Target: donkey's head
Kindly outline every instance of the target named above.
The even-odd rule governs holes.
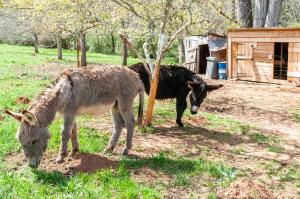
[[[31,112],[25,110],[20,113],[10,112],[12,111],[5,110],[5,114],[6,113],[11,116],[21,124],[18,130],[17,134],[17,138],[23,147],[24,154],[26,158],[27,162],[30,167],[34,168],[38,167],[39,164],[43,154],[46,150],[50,136],[50,134],[47,128],[48,127],[43,127],[38,125],[38,121],[35,115]]]
[[[191,90],[189,97],[190,99],[191,109],[191,114],[196,114],[200,106],[206,97],[208,92],[221,88],[224,85],[208,85],[203,81],[188,81],[188,86]]]

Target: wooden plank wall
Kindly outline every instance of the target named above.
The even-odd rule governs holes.
[[[252,59],[253,55],[253,43],[238,43],[237,46],[237,61],[236,59],[237,67],[237,77],[240,79],[242,79],[246,77],[252,77],[253,75]]]
[[[253,69],[254,75],[253,80],[258,81],[267,82],[271,82],[273,79],[274,58],[274,43],[257,43],[257,47],[253,49]]]
[[[300,81],[300,43],[289,43],[288,56],[288,80],[293,82],[299,85]]]

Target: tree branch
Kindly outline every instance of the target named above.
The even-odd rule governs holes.
[[[165,46],[162,50],[162,53],[164,53],[168,50],[172,43],[180,33],[184,30],[191,24],[192,24],[192,16],[191,3],[192,3],[190,0],[190,4],[188,6],[188,13],[189,17],[188,21],[179,28],[171,37]],[[204,20],[200,22],[201,24]]]
[[[123,0],[111,0],[120,6],[130,11],[135,15],[140,18],[144,19],[144,17],[137,12],[133,6],[129,3]]]
[[[135,47],[130,43],[125,35],[119,34],[121,35],[119,35],[123,42],[127,44],[130,49],[135,53],[143,64],[149,76],[150,78],[151,76],[151,72],[148,67],[147,63],[143,57]]]
[[[240,25],[240,23],[231,17],[226,14],[221,10],[223,9],[219,7],[211,0],[209,0],[208,3],[212,5],[220,15],[221,15],[228,20],[238,25]]]

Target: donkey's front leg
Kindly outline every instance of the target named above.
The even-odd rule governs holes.
[[[59,153],[57,158],[55,162],[58,163],[62,163],[67,155],[67,150],[68,142],[70,138],[73,125],[74,119],[74,115],[72,114],[65,114],[64,117],[64,123],[62,127],[61,134],[61,143]]]
[[[77,124],[75,123],[74,122],[71,134],[71,137],[72,149],[68,156],[68,158],[70,158],[74,157],[74,156],[79,150],[79,146],[77,136]]]

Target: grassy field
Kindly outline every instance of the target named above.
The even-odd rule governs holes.
[[[226,187],[239,177],[248,175],[246,171],[239,170],[224,161],[223,156],[214,159],[213,149],[206,146],[200,146],[201,153],[192,156],[184,155],[180,151],[180,147],[185,145],[174,145],[174,150],[159,150],[152,152],[145,151],[146,156],[142,158],[123,157],[118,154],[102,155],[117,162],[117,167],[110,169],[103,169],[93,173],[79,173],[71,175],[66,175],[57,171],[33,170],[23,166],[17,168],[11,163],[4,160],[8,154],[18,154],[22,152],[21,147],[15,137],[18,124],[10,118],[1,112],[0,117],[0,198],[141,198],[158,198],[169,197],[169,194],[178,192],[185,193],[185,198],[216,198],[216,191],[221,188]],[[52,63],[57,63],[55,49],[40,49],[40,54],[33,55],[31,47],[15,46],[0,44],[0,110],[7,109],[17,111],[28,106],[16,103],[16,99],[21,96],[31,99],[50,83],[52,79],[48,74],[43,72],[42,67]],[[282,140],[276,136],[264,135],[253,125],[246,124],[230,119],[223,118],[211,113],[204,112],[198,117],[204,119],[208,123],[204,126],[207,130],[187,124],[185,128],[179,130],[189,132],[181,138],[192,138],[199,131],[207,132],[207,139],[212,138],[217,139],[222,138],[221,142],[245,138],[260,147],[264,147],[268,151],[280,153],[284,150],[281,146]],[[93,128],[88,125],[93,119],[88,116],[77,119],[80,127],[79,138],[80,151],[89,154],[101,154],[109,138],[109,131]],[[295,166],[291,165],[286,172],[279,173],[280,169],[277,162],[266,161],[257,166],[264,169],[273,177],[275,176],[285,181],[297,183],[300,188],[300,173]],[[174,100],[161,103],[158,103],[155,110],[154,126],[162,126],[169,123],[175,119]],[[58,117],[50,127],[51,137],[48,149],[49,153],[54,153],[58,151],[60,139],[59,132],[62,121]],[[88,60],[93,63],[119,64],[121,59],[119,56],[88,53]],[[145,177],[137,180],[135,174],[145,168],[155,172],[159,177],[152,180]],[[145,128],[137,129],[138,138],[150,136],[160,131],[158,128]],[[64,60],[58,63],[69,65],[75,63],[75,51],[64,51]],[[232,154],[239,155],[245,153],[245,149],[242,145],[234,145],[230,148]],[[192,120],[191,116],[187,110],[184,117]],[[30,68],[41,66],[40,72]],[[136,59],[130,58],[129,63],[136,63]],[[164,63],[172,63],[167,58]],[[143,151],[137,146],[135,151]],[[172,133],[176,136],[177,127]],[[105,120],[100,124],[106,124]],[[201,194],[203,187],[205,191]],[[190,150],[194,150],[193,146]]]

